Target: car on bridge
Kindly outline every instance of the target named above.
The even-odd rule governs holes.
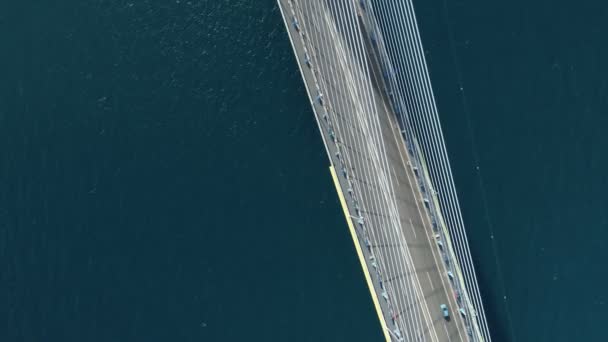
[[[446,304],[441,304],[440,307],[441,310],[443,315],[444,319],[449,320],[450,317],[448,308]]]

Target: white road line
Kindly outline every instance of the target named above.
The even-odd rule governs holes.
[[[414,235],[414,238],[417,239],[416,232],[415,233],[415,228],[414,226],[411,218],[409,218],[410,226]]]
[[[446,333],[446,335],[448,338],[448,342],[451,342],[451,338],[449,334],[449,332],[447,328],[445,321],[443,324],[444,329]]]
[[[396,180],[398,186],[400,185],[398,177],[393,165],[391,165],[392,170],[394,177]]]

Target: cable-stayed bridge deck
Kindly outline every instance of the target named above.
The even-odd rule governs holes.
[[[402,114],[407,108],[396,84],[397,79],[392,73],[393,68],[375,17],[370,15],[371,3],[349,0],[278,0],[333,170],[334,179],[349,222],[386,339],[396,341],[489,341],[480,327],[480,311],[471,302],[467,285],[441,211],[440,199],[434,194],[432,179],[422,154],[426,140],[418,140],[409,119]]]

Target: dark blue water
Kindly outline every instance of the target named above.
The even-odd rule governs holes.
[[[608,279],[608,196],[607,158],[608,136],[604,133],[608,126],[608,70],[604,62],[608,57],[606,41],[608,4],[600,1],[567,2],[563,1],[518,1],[499,4],[480,1],[421,2],[417,8],[428,53],[431,73],[467,228],[489,316],[497,340],[537,341],[605,341],[604,327],[608,320],[608,298],[604,286]]]
[[[0,12],[0,341],[380,341],[378,324],[327,169],[328,163],[275,1],[101,1],[1,2]],[[431,74],[482,290],[496,341],[603,341],[606,301],[608,221],[606,135],[608,109],[605,31],[608,6],[600,2],[552,2],[488,4],[480,1],[418,1],[417,8]]]

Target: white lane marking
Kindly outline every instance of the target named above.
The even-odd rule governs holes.
[[[427,272],[427,277],[428,277],[431,288],[431,290],[434,290],[433,281],[432,283],[431,277],[429,272],[427,270],[426,274]]]
[[[393,174],[397,182],[398,187],[400,185],[399,180],[396,173],[393,165],[391,163],[391,169],[392,167]]]
[[[417,239],[417,237],[413,223],[411,218],[409,218],[410,225],[412,229],[414,236],[415,239]]]
[[[449,342],[451,342],[451,340],[447,327],[446,323],[444,321],[443,325],[445,332]]]

